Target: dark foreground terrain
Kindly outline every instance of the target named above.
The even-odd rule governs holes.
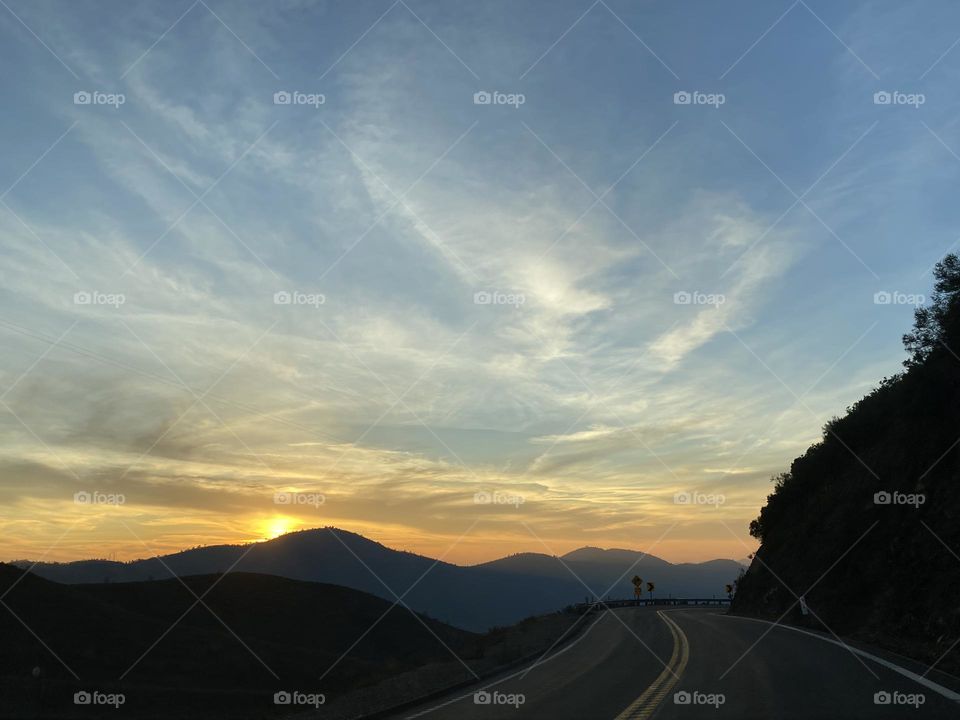
[[[909,353],[905,372],[883,380],[878,388],[826,425],[822,440],[794,461],[789,471],[776,478],[775,489],[750,530],[762,543],[748,572],[739,583],[732,611],[795,623],[879,645],[960,675],[960,360],[960,260],[952,254],[937,266],[933,305],[917,310],[914,330],[903,339]],[[805,615],[800,608],[800,595],[808,608]]]
[[[71,586],[50,582],[13,566],[0,564],[0,639],[0,717],[265,717],[286,715],[323,696],[325,717],[345,717],[387,706],[459,683],[546,648],[574,623],[574,616],[560,614],[532,619],[517,626],[480,635],[460,630],[370,595],[343,587],[244,573],[198,576],[151,582]],[[301,707],[275,705],[274,694],[288,691]],[[91,693],[92,706],[76,705],[74,694]]]

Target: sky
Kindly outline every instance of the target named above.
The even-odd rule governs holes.
[[[932,284],[931,267],[958,243],[960,8],[954,3],[766,1],[657,3],[615,0],[313,2],[2,0],[0,46],[3,57],[0,184],[0,559],[136,558],[212,543],[257,541],[290,530],[333,525],[402,549],[471,564],[524,550],[557,555],[583,545],[635,548],[678,562],[744,557],[757,547],[746,530],[772,488],[770,480],[820,437],[822,425],[901,367],[903,335]]]

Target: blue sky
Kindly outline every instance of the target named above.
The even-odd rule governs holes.
[[[916,295],[929,292],[931,266],[958,242],[960,213],[952,193],[960,168],[956,83],[960,67],[960,8],[944,1],[906,8],[895,2],[446,2],[105,3],[5,1],[0,14],[4,59],[0,225],[0,386],[4,449],[1,522],[17,557],[138,556],[199,543],[256,539],[283,529],[333,524],[403,547],[468,563],[523,549],[558,553],[585,544],[647,548],[672,560],[742,557],[755,547],[745,532],[778,474],[819,435],[822,424],[898,369]],[[322,508],[277,507],[275,491],[321,493]],[[123,494],[124,506],[76,506],[76,491]],[[723,495],[722,506],[676,505],[677,492]],[[323,104],[275,104],[277,92],[323,95]],[[522,95],[522,104],[475,104],[476,92]],[[722,96],[722,104],[676,104],[675,93]],[[523,498],[523,504],[476,504],[477,492]],[[75,104],[77,92],[99,93],[91,104]],[[477,292],[510,302],[477,303]]]

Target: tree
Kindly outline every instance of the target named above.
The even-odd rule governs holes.
[[[916,308],[914,315],[914,329],[903,336],[903,343],[910,356],[904,363],[908,369],[922,365],[933,355],[943,353],[955,354],[960,348],[960,288],[960,258],[955,254],[949,254],[935,266],[934,272],[935,282],[931,305]]]

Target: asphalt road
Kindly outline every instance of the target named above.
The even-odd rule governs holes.
[[[846,720],[960,718],[960,683],[935,672],[923,678],[923,666],[858,644],[856,648],[839,644],[830,636],[727,615],[716,609],[683,609],[627,608],[585,619],[589,625],[581,635],[537,662],[405,712],[396,718],[479,720],[513,719],[588,720],[667,720],[705,718],[716,720]]]

